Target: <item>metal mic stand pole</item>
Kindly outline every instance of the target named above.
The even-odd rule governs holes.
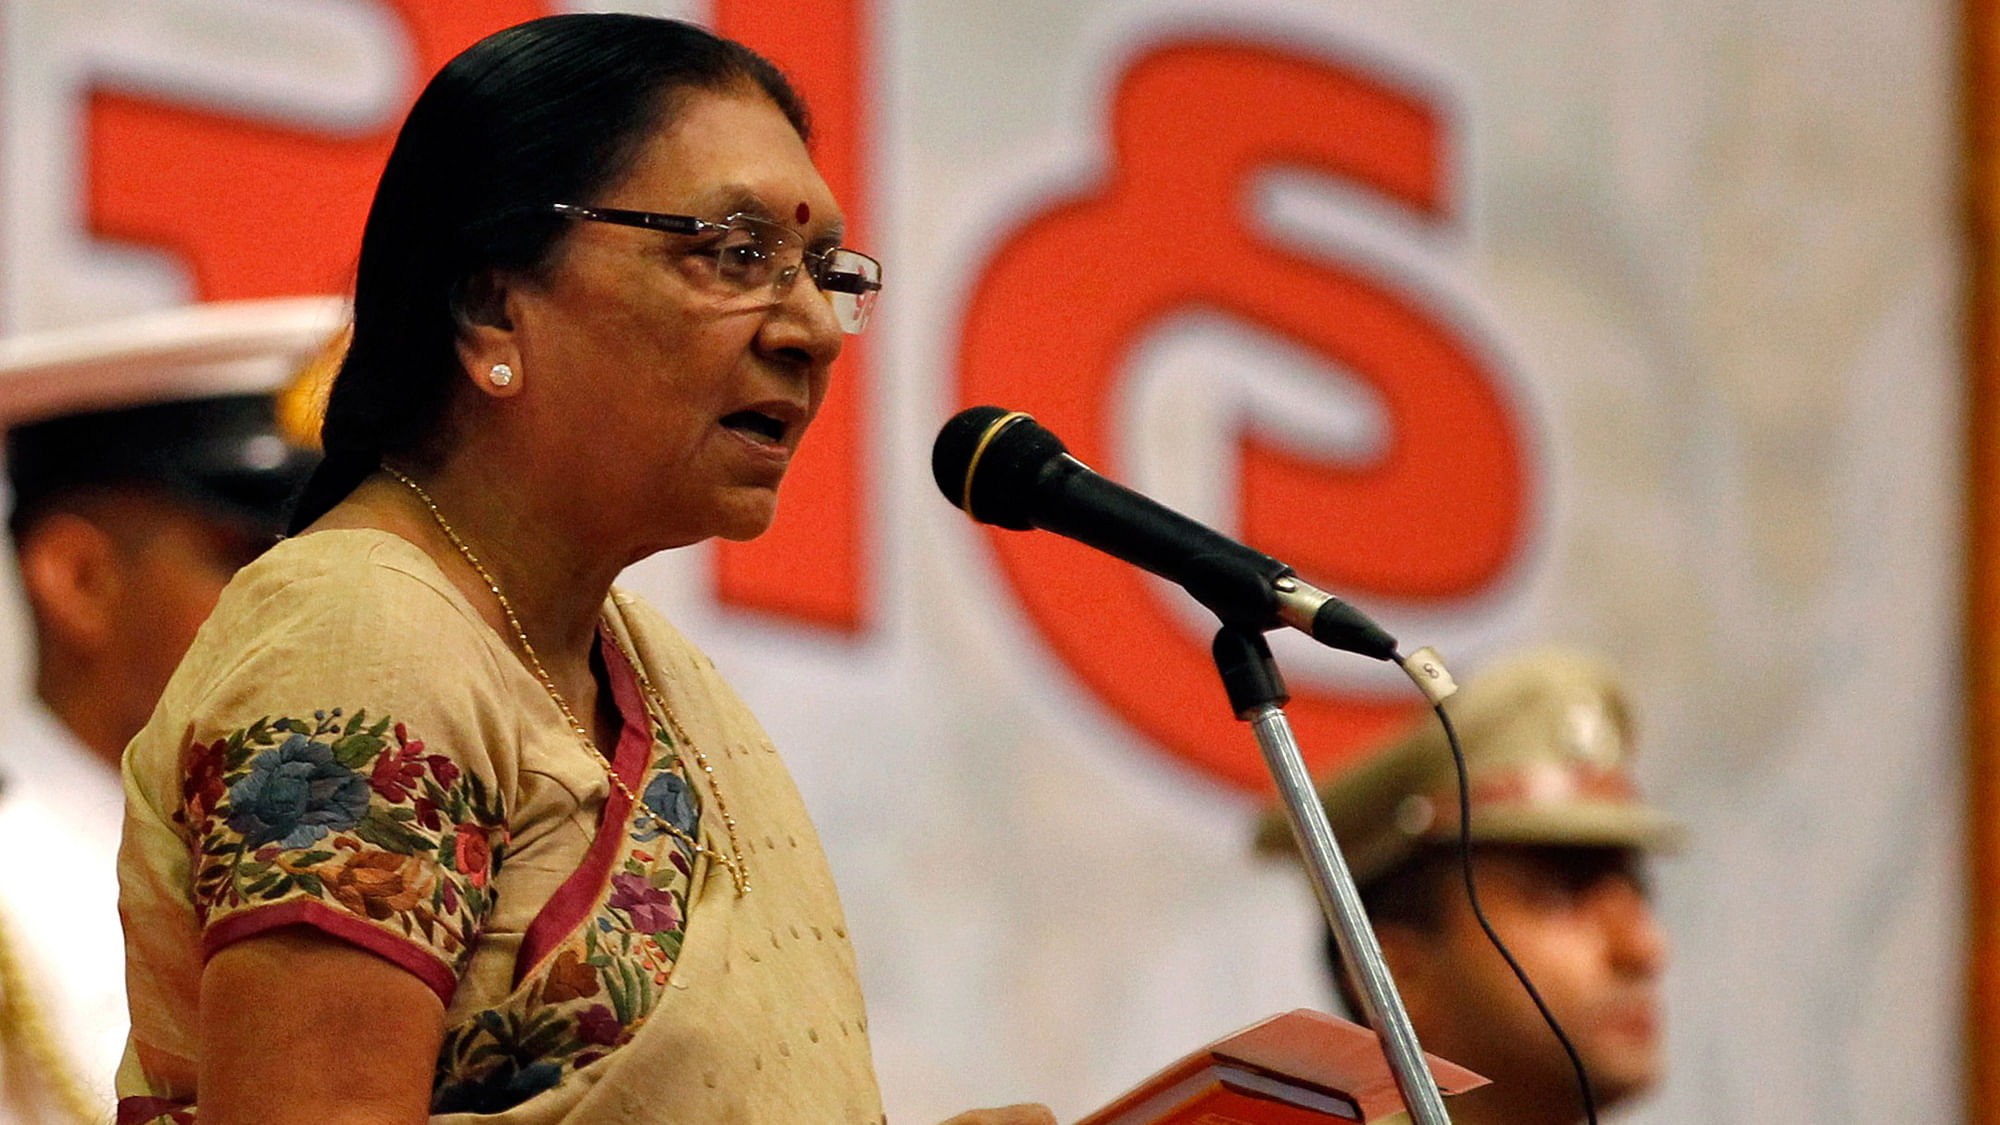
[[[1351,873],[1342,856],[1281,705],[1290,699],[1262,633],[1226,626],[1216,635],[1212,652],[1237,717],[1250,723],[1284,804],[1319,899],[1370,1026],[1376,1030],[1414,1125],[1449,1125],[1449,1117],[1363,907]]]

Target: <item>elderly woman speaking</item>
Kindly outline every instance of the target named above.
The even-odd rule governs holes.
[[[134,1032],[120,1080],[122,1122],[280,1123],[473,1122],[878,1123],[882,1118],[848,932],[816,837],[772,745],[707,660],[650,609],[611,585],[621,569],[664,548],[760,534],[773,518],[779,482],[822,402],[844,333],[861,331],[881,282],[876,261],[841,245],[841,211],[808,157],[806,109],[775,68],[747,49],[680,22],[580,14],[539,20],[489,36],[446,65],[413,106],[383,173],[358,258],[353,341],[327,404],[324,462],[302,499],[295,532],[234,581],[127,756],[128,817],[121,866]],[[1053,1122],[1040,1106],[966,1113],[959,1122]]]

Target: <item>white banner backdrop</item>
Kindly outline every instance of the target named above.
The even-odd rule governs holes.
[[[785,748],[833,858],[860,951],[891,1119],[909,1125],[979,1104],[1038,1098],[1073,1119],[1192,1045],[1278,1009],[1329,1004],[1313,907],[1298,876],[1247,856],[1257,799],[1198,762],[1254,751],[1175,739],[1187,700],[1108,701],[1103,654],[1074,647],[1117,597],[1152,599],[1194,645],[1202,622],[1172,595],[1140,585],[1071,607],[1068,625],[1026,611],[1023,581],[928,481],[928,443],[985,363],[1077,346],[1077,396],[1099,395],[1101,466],[1227,528],[1247,519],[1245,437],[1327,465],[1365,465],[1404,435],[1365,352],[1299,344],[1363,329],[1262,319],[1225,299],[1166,303],[1107,365],[1082,346],[1158,279],[1164,251],[1193,292],[1239,265],[1189,217],[1222,216],[1326,278],[1345,270],[1462,346],[1513,451],[1520,510],[1475,582],[1354,592],[1411,643],[1437,643],[1462,675],[1515,644],[1559,638],[1603,649],[1627,670],[1641,713],[1646,784],[1693,828],[1693,848],[1659,868],[1659,901],[1676,950],[1668,988],[1671,1078],[1634,1121],[1948,1120],[1957,1116],[1961,984],[1958,609],[1961,414],[1953,139],[1956,6],[1937,0],[1720,0],[1102,3],[1079,0],[882,0],[869,7],[872,230],[891,275],[865,384],[867,611],[857,632],[834,632],[718,604],[705,549],[651,559],[627,577],[710,650]],[[182,262],[92,236],[83,106],[93,84],[325,131],[380,129],[417,81],[404,16],[422,3],[0,0],[0,328],[21,332],[177,302],[201,292]],[[1349,165],[1340,144],[1370,122],[1328,117],[1226,196],[1185,199],[1240,138],[1215,134],[1170,176],[1137,181],[1157,217],[1082,228],[1074,275],[1047,276],[1059,312],[1023,322],[1027,286],[1005,266],[1048,217],[1184,135],[1121,131],[1144,94],[1135,67],[1175,44],[1280,57],[1396,92],[1436,160]],[[1375,669],[1287,644],[1279,652],[1296,684],[1366,710],[1405,696]],[[1320,528],[1361,571],[1398,549],[1395,521]],[[1045,361],[1022,386],[1023,406],[1068,408],[1057,369]],[[973,341],[988,307],[1018,336],[987,352]],[[1126,653],[1111,672],[1144,677],[1151,653]],[[705,5],[667,2],[649,10],[709,18]],[[22,668],[16,608],[9,667]]]

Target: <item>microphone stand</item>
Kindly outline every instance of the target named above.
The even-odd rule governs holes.
[[[1290,698],[1262,633],[1226,625],[1217,634],[1211,650],[1237,718],[1250,723],[1280,794],[1323,911],[1362,1004],[1364,1017],[1377,1034],[1414,1125],[1449,1125],[1449,1117],[1363,907],[1358,889],[1341,854],[1282,707]]]

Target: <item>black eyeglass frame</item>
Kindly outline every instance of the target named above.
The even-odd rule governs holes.
[[[783,224],[765,217],[743,213],[733,214],[718,222],[689,215],[555,203],[547,208],[553,213],[573,218],[690,236],[727,231],[738,220],[749,220],[790,232]],[[860,297],[881,290],[881,263],[873,257],[848,247],[836,247],[821,251],[801,248],[805,271],[823,292],[851,294]],[[877,276],[873,278],[851,271],[833,271],[826,268],[833,255],[844,252],[873,264]]]

